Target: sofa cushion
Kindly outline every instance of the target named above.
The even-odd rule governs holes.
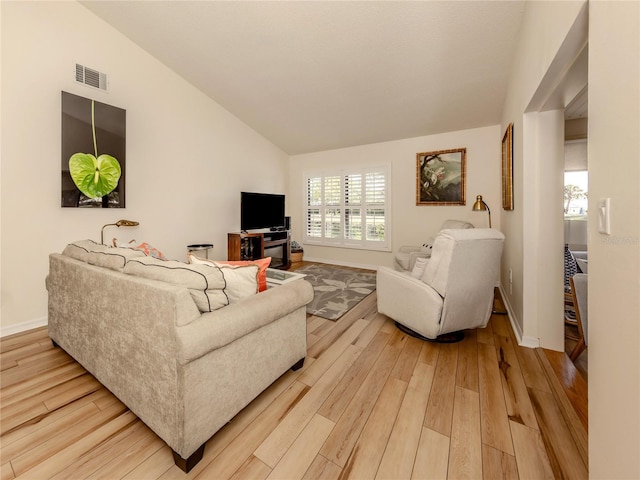
[[[128,259],[144,257],[146,255],[141,251],[123,247],[111,247],[97,243],[91,240],[82,240],[67,245],[62,254],[90,264],[107,268],[117,271],[122,271]]]
[[[188,256],[190,264],[210,264],[218,266],[229,265],[236,266],[257,265],[259,268],[259,274],[258,278],[259,286],[259,292],[265,291],[267,288],[267,284],[266,271],[271,262],[271,257],[247,261],[234,261],[206,260],[190,254]]]
[[[80,240],[67,245],[63,251],[62,254],[83,262],[88,263],[89,255],[92,252],[105,250],[110,247],[97,243],[92,240]]]
[[[126,263],[131,259],[140,258],[144,258],[145,254],[142,252],[128,248],[114,247],[108,247],[106,250],[100,251],[90,252],[88,262],[90,264],[107,268],[117,271],[122,271]]]
[[[162,260],[145,256],[128,260],[124,268],[124,273],[148,279],[157,280],[172,284],[186,287],[189,291],[200,312],[208,312],[216,310],[229,304],[229,300],[224,290],[226,285],[222,271],[219,267],[212,265],[194,265],[172,260]]]

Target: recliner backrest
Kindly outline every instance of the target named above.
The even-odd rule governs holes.
[[[473,328],[486,325],[491,313],[493,300],[493,292],[498,276],[504,239],[504,234],[493,229],[449,229],[441,230],[435,240],[431,258],[421,279],[436,290],[444,299],[441,322],[448,323],[446,331],[456,331],[456,326],[463,328]]]
[[[446,229],[468,229],[475,228],[473,224],[460,220],[451,219],[444,221],[439,231]],[[430,254],[432,248],[435,241],[435,237],[430,237],[422,246],[422,251]]]
[[[451,219],[444,221],[440,229],[440,230],[449,229],[465,229],[474,228],[474,225],[469,222],[460,220]]]

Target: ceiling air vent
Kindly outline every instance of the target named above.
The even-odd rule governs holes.
[[[76,63],[76,76],[75,78],[77,82],[105,91],[107,91],[107,74],[98,71],[84,66]]]

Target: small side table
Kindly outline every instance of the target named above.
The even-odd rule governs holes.
[[[187,249],[188,253],[196,254],[196,252],[205,251],[205,258],[208,259],[208,251],[214,247],[214,245],[210,243],[207,244],[192,244],[187,246]]]

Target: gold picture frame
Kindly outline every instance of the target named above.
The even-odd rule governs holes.
[[[514,206],[513,201],[513,131],[514,125],[510,122],[506,130],[502,140],[502,206],[504,210],[513,210]]]
[[[466,179],[466,148],[455,149],[416,153],[416,205],[436,205],[440,206],[465,205]]]

